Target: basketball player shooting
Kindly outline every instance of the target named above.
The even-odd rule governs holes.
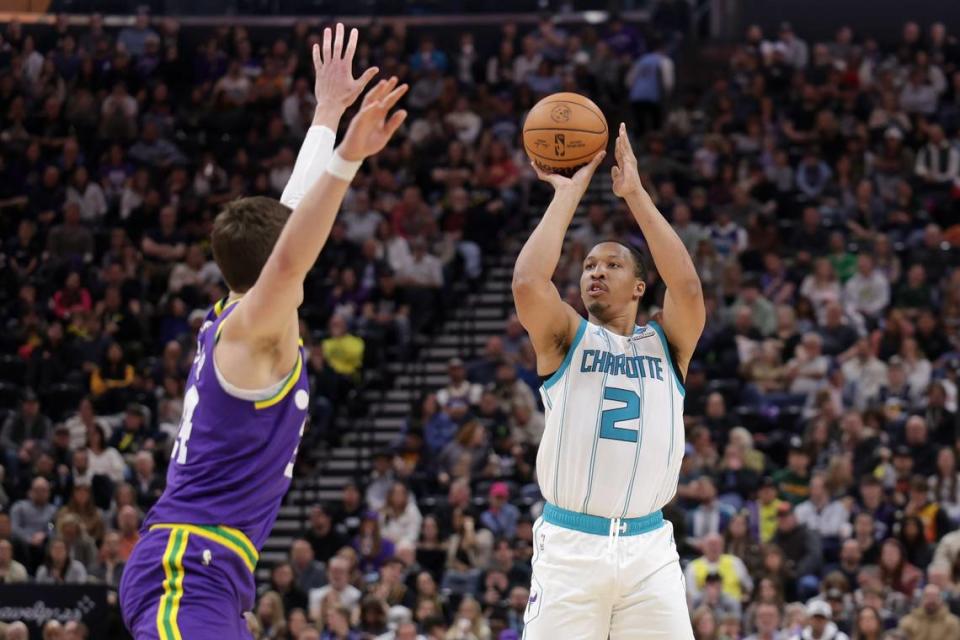
[[[604,159],[602,151],[570,178],[536,171],[555,188],[554,198],[519,255],[512,281],[517,312],[533,343],[543,384],[540,390],[546,409],[546,426],[537,457],[537,474],[546,505],[534,528],[533,572],[524,637],[530,640],[565,638],[592,639],[693,639],[682,574],[671,527],[660,511],[675,494],[684,447],[683,378],[704,325],[705,312],[700,281],[684,245],[644,190],[624,124],[615,143],[616,165],[612,168],[613,192],[624,199],[644,234],[657,269],[667,286],[661,321],[637,327],[638,306],[644,294],[646,272],[640,253],[619,242],[601,242],[585,258],[579,287],[590,318],[586,320],[562,300],[552,281],[568,226],[597,166]]]
[[[303,281],[326,241],[349,184],[364,159],[384,148],[407,114],[402,110],[388,114],[408,88],[393,78],[381,82],[368,92],[337,150],[330,154],[339,118],[378,70],[372,68],[355,81],[350,70],[358,36],[353,29],[344,49],[344,28],[337,24],[335,38],[325,29],[322,50],[312,52],[317,70],[317,113],[281,202],[261,197],[242,198],[227,205],[215,221],[211,239],[215,258],[231,293],[212,309],[199,332],[196,356],[188,378],[180,429],[172,451],[165,492],[147,516],[141,536],[125,568],[119,591],[124,622],[137,640],[251,638],[242,613],[253,607],[255,593],[254,572],[259,552],[275,522],[280,503],[289,486],[310,400],[297,312],[303,298]]]

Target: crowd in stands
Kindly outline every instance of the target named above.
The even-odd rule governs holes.
[[[960,42],[941,25],[905,24],[900,40],[883,43],[843,26],[829,42],[808,43],[787,24],[771,32],[752,26],[711,81],[687,81],[671,56],[677,37],[669,11],[649,31],[614,18],[601,26],[504,24],[493,37],[411,30],[380,22],[363,31],[357,60],[412,83],[405,106],[412,113],[397,142],[362,169],[305,290],[304,329],[312,385],[311,438],[336,440],[336,412],[350,410],[351,392],[385,361],[413,357],[458,290],[482,282],[484,259],[525,228],[526,204],[541,195],[516,143],[524,112],[542,95],[563,89],[582,92],[632,128],[645,184],[688,247],[703,282],[709,321],[685,381],[686,454],[676,499],[665,509],[682,556],[696,640],[929,640],[960,637],[960,484],[957,405],[960,330]],[[226,294],[206,239],[219,205],[241,195],[280,195],[313,112],[311,45],[319,30],[304,21],[286,33],[262,33],[235,26],[194,32],[144,14],[117,32],[95,15],[88,27],[6,25],[0,32],[0,306],[0,582],[117,583],[145,513],[163,491],[166,462],[182,409],[184,381],[205,310]],[[516,317],[482,351],[449,361],[449,382],[416,403],[401,439],[374,459],[372,474],[344,487],[341,500],[314,506],[286,561],[275,566],[248,621],[258,639],[508,640],[521,637],[528,598],[533,523],[543,505],[535,481],[536,450],[544,425],[534,354]],[[559,291],[581,313],[578,279],[581,260],[594,243],[611,236],[643,248],[643,239],[627,211],[612,198],[588,202],[555,276]],[[662,304],[663,286],[652,269],[640,324]],[[45,638],[83,638],[83,625],[49,623]],[[0,634],[22,637],[15,623]]]

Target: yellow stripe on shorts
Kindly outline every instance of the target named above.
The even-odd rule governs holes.
[[[184,579],[183,558],[188,545],[189,532],[182,530],[171,530],[168,542],[162,561],[165,577],[163,584],[165,592],[161,598],[157,613],[157,627],[160,640],[183,640],[177,622],[180,601],[183,595],[183,583]]]

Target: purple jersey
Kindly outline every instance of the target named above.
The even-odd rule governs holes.
[[[309,401],[308,381],[302,346],[296,364],[278,392],[270,398],[257,401],[236,397],[223,389],[215,369],[213,355],[221,324],[236,306],[220,302],[210,311],[199,333],[197,352],[187,381],[182,419],[171,457],[165,491],[145,519],[144,529],[160,524],[179,524],[224,526],[242,531],[259,552],[270,533],[282,500],[290,485],[295,458],[306,420]]]

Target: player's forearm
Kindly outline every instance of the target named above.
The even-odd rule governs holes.
[[[521,250],[515,266],[513,281],[515,286],[526,283],[534,284],[550,282],[560,257],[566,233],[583,193],[577,188],[562,188],[555,191],[554,197],[540,221]]]
[[[339,115],[329,109],[318,110],[312,127],[307,131],[289,180],[281,196],[280,201],[291,208],[297,207],[310,187],[316,183],[327,166],[332,155],[335,139],[335,133],[339,120]]]
[[[638,223],[645,238],[658,272],[673,295],[679,298],[702,297],[701,284],[692,260],[681,239],[659,211],[647,193],[637,192],[628,195],[625,199],[631,212]]]
[[[347,190],[349,182],[324,172],[306,192],[286,223],[266,265],[261,278],[297,281],[299,285],[315,262],[328,237],[337,213]]]
[[[335,133],[338,129],[340,120],[343,114],[343,110],[337,106],[318,104],[313,117],[312,126],[320,126],[328,128]]]

